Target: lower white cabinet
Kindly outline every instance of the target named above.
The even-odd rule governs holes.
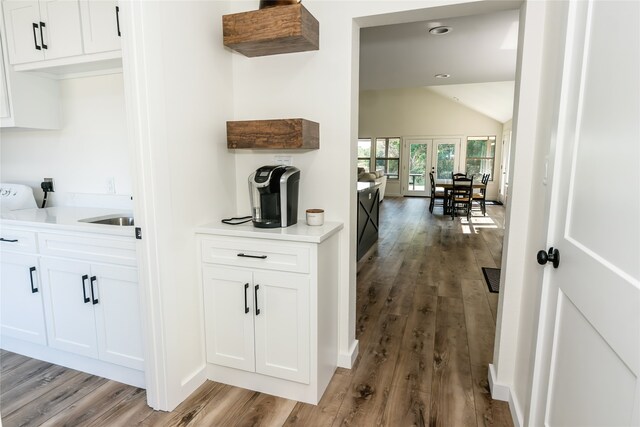
[[[48,342],[51,347],[136,369],[144,369],[141,327],[138,306],[137,272],[135,268],[45,257],[40,260],[42,275],[44,306],[48,328]]]
[[[0,269],[0,331],[3,336],[15,338],[46,346],[47,342],[42,296],[42,288],[40,284],[38,266],[38,255],[29,254],[3,252],[1,256]]]
[[[214,266],[204,266],[203,271],[204,299],[206,308],[207,362],[307,384],[309,383],[309,341],[310,337],[309,322],[309,277],[291,273],[251,271]]]
[[[337,366],[338,352],[338,287],[339,251],[338,231],[342,229],[341,223],[330,223],[320,227],[311,227],[301,224],[284,229],[254,229],[252,225],[232,226],[212,224],[198,228],[206,345],[207,377],[211,380],[317,405]]]

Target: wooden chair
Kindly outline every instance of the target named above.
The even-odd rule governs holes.
[[[486,190],[486,186],[490,178],[490,174],[483,174],[481,181],[485,186],[485,187],[480,189],[479,192],[472,192],[472,199],[477,202],[480,206],[483,216],[486,216]]]
[[[430,179],[431,189],[431,193],[429,209],[430,212],[433,213],[433,209],[435,205],[435,200],[440,200],[444,210],[445,199],[445,195],[444,191],[437,191],[436,189],[434,177],[432,172],[429,173]]]
[[[472,200],[473,177],[469,178],[463,177],[457,178],[454,176],[450,199],[450,207],[452,219],[454,219],[458,209],[462,208],[466,209],[467,219],[470,219]]]

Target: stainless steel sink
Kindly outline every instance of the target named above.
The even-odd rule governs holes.
[[[95,224],[102,224],[120,226],[134,226],[134,218],[130,216],[122,215],[109,215],[107,216],[98,217],[92,218],[88,218],[79,220],[79,222],[83,222]]]

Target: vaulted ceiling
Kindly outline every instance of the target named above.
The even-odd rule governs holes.
[[[501,122],[509,120],[512,114],[519,14],[519,10],[507,10],[486,14],[452,18],[436,21],[427,21],[365,28],[361,30],[360,65],[360,90],[379,90],[418,87],[427,87],[442,95],[450,98]],[[440,35],[430,34],[429,29],[445,25],[451,29],[448,33]],[[449,78],[437,78],[437,74],[449,74]]]

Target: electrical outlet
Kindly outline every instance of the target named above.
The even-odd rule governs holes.
[[[276,165],[292,166],[293,164],[292,156],[290,155],[278,155],[274,156],[274,161]]]
[[[115,178],[113,177],[109,177],[106,182],[106,188],[107,194],[114,194],[116,193],[115,182]]]
[[[54,186],[53,179],[51,178],[44,178],[44,180],[45,181],[41,182],[41,189],[46,193],[55,191],[54,190]]]

